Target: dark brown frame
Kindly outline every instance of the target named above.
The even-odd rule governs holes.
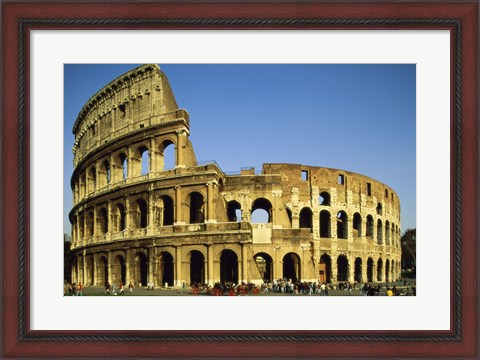
[[[33,1],[2,3],[2,119],[1,216],[2,251],[1,260],[2,343],[1,357],[8,358],[51,357],[222,357],[226,358],[243,357],[415,357],[478,358],[478,200],[477,196],[478,174],[478,0],[409,2],[316,2],[294,3],[282,2],[198,3],[130,2],[106,3],[54,1],[44,3]],[[29,326],[29,215],[30,211],[29,182],[29,29],[84,29],[106,29],[343,29],[448,29],[451,33],[451,267],[451,329],[447,331],[91,331],[30,331]]]

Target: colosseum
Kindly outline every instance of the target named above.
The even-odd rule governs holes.
[[[71,179],[73,206],[69,214],[72,230],[72,281],[90,285],[104,286],[107,282],[145,284],[152,282],[157,286],[179,287],[183,284],[226,282],[258,284],[282,278],[298,281],[326,282],[353,281],[383,282],[397,279],[400,274],[400,199],[390,187],[369,177],[343,170],[296,164],[264,164],[260,174],[253,168],[243,168],[235,174],[227,174],[213,161],[201,163],[197,159],[190,139],[189,113],[179,108],[167,78],[158,65],[149,64],[133,69],[107,84],[86,103],[74,123],[74,169]],[[262,222],[252,222],[252,214],[257,211],[267,214]]]

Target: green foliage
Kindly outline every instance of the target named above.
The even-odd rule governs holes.
[[[401,239],[402,257],[402,263],[404,268],[414,268],[416,265],[416,229],[407,229],[403,235]]]

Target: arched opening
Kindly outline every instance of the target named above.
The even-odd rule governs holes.
[[[89,192],[92,192],[96,190],[96,169],[94,166],[90,168],[89,175]]]
[[[262,198],[257,198],[253,203],[252,207],[251,222],[254,223],[272,223],[272,206],[269,200]]]
[[[95,266],[93,256],[89,258],[88,264],[88,268],[89,272],[88,271],[89,276],[88,280],[88,284],[93,285],[94,285],[94,278]]]
[[[329,206],[330,204],[330,194],[327,192],[321,192],[318,199],[319,205],[325,206]]]
[[[163,203],[163,218],[161,222],[162,225],[165,226],[173,225],[174,223],[174,204],[173,200],[170,196],[166,195],[162,195],[161,199]]]
[[[143,253],[137,253],[134,258],[134,265],[135,263],[134,271],[134,282],[139,283],[143,286],[147,286],[148,276],[148,267],[147,256]]]
[[[238,285],[238,258],[236,254],[231,250],[223,250],[220,259],[220,281],[223,283],[230,282]]]
[[[362,235],[362,219],[360,214],[358,213],[354,213],[353,220],[353,235],[356,239],[356,237],[361,237]]]
[[[378,244],[382,244],[383,242],[383,225],[381,220],[379,219],[377,223],[377,242]]]
[[[347,214],[343,211],[341,211],[337,213],[337,238],[342,239],[347,239],[348,237],[348,221]]]
[[[103,187],[110,183],[111,179],[111,174],[110,165],[108,161],[106,159],[102,164],[100,169],[101,175],[99,183],[100,188],[101,187]]]
[[[348,260],[346,256],[342,255],[339,255],[337,259],[337,281],[347,281],[348,279]]]
[[[361,282],[362,280],[362,259],[358,257],[355,260],[354,276],[354,280],[357,282]]]
[[[385,223],[385,239],[386,245],[390,245],[390,225],[388,219]]]
[[[176,164],[175,147],[174,143],[170,140],[164,140],[160,146],[159,151],[159,171],[163,171],[175,168]]]
[[[292,211],[288,208],[286,208],[287,216],[289,220],[290,227],[292,227]]]
[[[227,216],[229,221],[232,222],[241,222],[241,204],[234,200],[227,203]]]
[[[293,282],[301,281],[301,263],[300,258],[297,254],[293,253],[287,253],[283,258],[283,278],[289,279]]]
[[[105,286],[107,284],[108,278],[108,262],[106,258],[107,257],[101,256],[98,262],[97,271],[97,284],[101,286]]]
[[[93,212],[89,212],[87,216],[87,235],[88,237],[92,237],[94,234],[94,227]]]
[[[385,266],[385,281],[388,282],[391,280],[390,273],[390,263],[389,259],[386,259]]]
[[[159,278],[162,286],[174,286],[174,263],[172,255],[168,252],[161,252],[159,260],[159,270],[160,274]]]
[[[369,282],[373,282],[373,268],[374,264],[373,259],[369,257],[367,261],[367,281]]]
[[[125,230],[125,209],[123,205],[122,204],[118,204],[115,209],[114,220],[115,231],[121,231]]]
[[[203,223],[204,221],[204,198],[202,194],[197,192],[194,192],[190,193],[190,223],[192,224],[199,223]]]
[[[331,258],[327,254],[323,254],[320,258],[319,271],[319,283],[330,283],[331,281]]]
[[[366,236],[370,238],[373,238],[374,222],[373,217],[370,215],[368,215],[366,221]]]
[[[379,258],[377,264],[377,281],[383,281],[383,262],[381,258]]]
[[[145,175],[149,173],[149,151],[144,145],[137,150],[139,157],[141,160],[141,166],[140,175]]]
[[[380,203],[378,203],[376,208],[377,214],[378,215],[382,215],[382,204]]]
[[[101,234],[106,234],[108,231],[108,216],[107,209],[103,208],[101,208],[99,212],[98,224],[98,228]]]
[[[132,228],[146,228],[148,225],[148,207],[146,201],[140,198],[133,203],[131,207],[132,216],[131,221],[132,219]]]
[[[121,153],[118,157],[120,168],[121,173],[121,177],[122,179],[126,179],[128,175],[128,163],[127,156],[123,153]],[[117,178],[118,180],[118,177]]]
[[[112,267],[112,279],[114,283],[118,286],[121,282],[126,285],[126,265],[124,257],[120,255],[117,255],[114,260],[114,263]]]
[[[323,238],[330,238],[331,236],[331,216],[329,212],[325,210],[324,210],[320,212],[320,237]]]
[[[312,223],[313,215],[312,210],[306,207],[301,210],[299,218],[299,224],[300,228],[307,228],[312,229]]]
[[[205,259],[203,254],[199,251],[193,250],[190,255],[190,285],[197,284],[204,284],[205,280],[204,276],[205,270]]]
[[[273,281],[273,261],[270,255],[267,254],[262,252],[254,255],[254,259],[256,266],[258,270],[259,276],[264,282],[269,282]]]
[[[391,260],[391,278],[390,276],[391,281],[395,281],[397,279],[396,275],[396,271],[395,262],[394,260]]]

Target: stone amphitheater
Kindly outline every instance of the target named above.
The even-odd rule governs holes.
[[[69,214],[72,230],[72,281],[90,285],[104,286],[106,282],[142,285],[153,283],[157,286],[178,287],[184,284],[226,282],[258,284],[282,278],[298,281],[326,282],[353,281],[383,282],[396,280],[400,275],[400,199],[390,187],[369,177],[343,170],[296,164],[264,164],[260,174],[253,168],[243,168],[235,174],[227,174],[214,162],[198,162],[190,139],[189,112],[178,107],[167,78],[158,65],[150,64],[133,69],[112,81],[100,90],[84,105],[73,126],[74,142],[74,169],[71,179],[73,206]],[[263,221],[253,221],[254,213],[264,213]]]

